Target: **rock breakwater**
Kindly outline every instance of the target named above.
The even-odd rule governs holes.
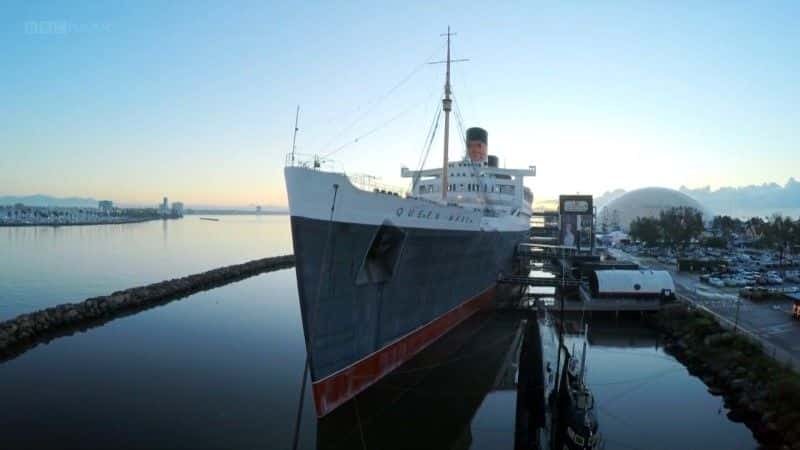
[[[745,423],[752,431],[755,437],[769,448],[800,450],[800,375],[791,368],[776,361],[764,353],[761,347],[744,336],[726,330],[709,315],[704,312],[677,305],[661,312],[657,317],[657,325],[666,336],[665,349],[685,365],[690,373],[701,378],[713,395],[723,395],[731,420]]]
[[[246,278],[265,272],[293,267],[295,262],[293,254],[255,260],[240,264],[219,268],[196,274],[115,292],[109,295],[89,298],[79,303],[67,303],[22,315],[0,323],[0,360],[10,359],[39,344],[47,342],[51,339],[98,326],[111,320],[157,306],[179,298]]]

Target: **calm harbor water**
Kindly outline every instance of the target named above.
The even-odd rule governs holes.
[[[288,215],[245,216],[218,216],[219,222],[201,220],[196,216],[187,216],[182,219],[117,225],[50,227],[0,227],[0,321],[23,313],[70,301],[81,301],[87,297],[108,294],[116,290],[159,281],[258,258],[292,253]]]
[[[587,361],[587,380],[595,396],[600,424],[607,441],[606,449],[644,449],[657,450],[680,449],[759,449],[747,426],[729,421],[722,397],[710,395],[702,380],[688,374],[684,367],[661,349],[657,335],[638,320],[616,320],[597,317],[588,321],[590,346]],[[576,316],[571,324],[575,325],[581,321]],[[578,355],[581,347],[577,343]],[[578,331],[579,325],[572,328]]]
[[[305,355],[293,269],[265,274],[204,292],[42,345],[0,366],[0,448],[192,448],[291,448]],[[495,313],[469,322],[361,396],[321,422],[315,418],[309,389],[304,398],[300,448],[454,448],[496,449],[513,447],[516,400],[513,351],[519,316]],[[190,218],[174,222],[68,229],[0,229],[9,256],[3,258],[0,302],[16,301],[2,311],[22,311],[255,258],[291,252],[288,218],[243,216],[208,222]],[[638,321],[603,321],[597,318],[590,322],[589,381],[595,393],[607,449],[754,449],[758,447],[745,426],[727,420],[721,398],[709,395],[701,381],[689,375],[680,364],[661,350],[656,336]]]

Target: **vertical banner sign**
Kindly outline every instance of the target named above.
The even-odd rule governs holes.
[[[587,249],[591,248],[593,236],[593,197],[590,195],[560,195],[559,200],[560,226],[560,244],[566,246],[575,247],[579,249]]]

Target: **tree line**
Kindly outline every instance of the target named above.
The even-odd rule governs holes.
[[[659,218],[647,217],[637,217],[630,225],[630,237],[642,242],[649,246],[663,245],[672,246],[686,245],[700,236],[704,229],[701,212],[694,208],[688,207],[674,207],[661,211]]]
[[[726,247],[734,236],[749,236],[755,246],[766,248],[786,248],[800,245],[800,219],[796,220],[776,214],[767,219],[759,217],[744,220],[725,215],[716,215],[710,223],[710,227],[713,237],[706,238],[704,243],[709,246]],[[704,226],[701,212],[691,207],[674,207],[661,212],[658,218],[646,217],[638,217],[631,223],[629,233],[632,239],[642,242],[649,246],[683,246],[699,239],[704,230]]]
[[[755,246],[767,248],[779,248],[795,246],[800,246],[800,219],[794,221],[789,217],[776,214],[769,218],[754,217],[746,220],[724,216],[715,216],[711,223],[711,229],[728,241],[733,235],[743,235],[748,234],[753,237]]]

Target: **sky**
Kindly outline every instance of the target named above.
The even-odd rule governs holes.
[[[647,186],[723,187],[778,182],[800,176],[800,107],[800,2],[576,1],[555,2],[434,2],[412,0],[397,2],[2,2],[0,19],[0,195],[42,194],[110,198],[121,204],[155,204],[165,195],[190,205],[245,206],[287,204],[282,169],[291,146],[296,106],[301,105],[297,153],[329,155],[333,166],[349,173],[369,173],[398,184],[401,165],[417,168],[444,84],[444,66],[424,64],[444,58],[443,33],[449,24],[455,32],[452,56],[470,60],[453,65],[453,90],[465,127],[480,126],[489,130],[489,149],[507,167],[537,166],[537,177],[527,183],[537,198],[552,198],[563,193],[593,193]],[[461,156],[460,123],[452,121],[451,157]],[[441,166],[441,132],[423,165]]]

